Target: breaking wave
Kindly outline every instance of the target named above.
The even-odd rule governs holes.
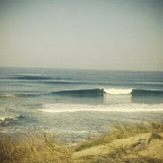
[[[149,90],[131,89],[123,89],[111,88],[109,89],[97,88],[95,89],[89,89],[71,90],[67,90],[52,92],[46,92],[48,93],[42,92],[25,92],[10,94],[11,93],[5,94],[1,93],[0,96],[0,98],[9,98],[26,97],[31,97],[46,96],[52,96],[56,95],[63,96],[82,97],[102,97],[106,95],[113,95],[120,96],[124,95],[139,96],[163,96],[163,91],[159,90]]]
[[[121,94],[131,94],[133,90],[131,89],[116,89],[112,88],[110,89],[106,89],[102,90],[105,92],[103,93],[112,94],[118,95]]]
[[[149,95],[163,95],[163,91],[157,90],[148,90],[132,89],[122,89],[112,88],[108,89],[98,88],[96,89],[90,89],[74,90],[67,90],[55,92],[53,92],[50,94],[57,95],[61,95],[78,96],[103,96],[104,94],[117,95],[125,95],[130,94],[134,96]]]
[[[62,95],[77,96],[85,96],[83,97],[88,96],[102,96],[103,94],[103,89],[83,89],[81,90],[63,90],[65,91],[52,92],[53,95]]]
[[[44,103],[43,108],[39,109],[40,111],[50,113],[54,113],[71,112],[163,112],[163,104],[155,104],[151,105],[147,104],[128,104],[112,105],[108,106],[104,105],[95,105],[77,104],[68,104],[58,103],[56,104],[45,104]]]

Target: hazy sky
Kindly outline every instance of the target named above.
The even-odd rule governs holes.
[[[102,69],[141,70],[163,70],[163,0],[0,0],[0,66],[29,67],[43,67],[66,68]]]

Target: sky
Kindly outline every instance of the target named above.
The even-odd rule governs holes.
[[[93,69],[126,70],[143,70],[163,71],[163,0],[0,0],[0,66],[15,67],[43,67],[58,68]]]

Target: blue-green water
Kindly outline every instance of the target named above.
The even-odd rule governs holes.
[[[78,139],[107,130],[112,122],[121,122],[132,123],[148,120],[163,120],[163,72],[138,72],[116,71],[70,70],[50,69],[8,68],[0,68],[0,124],[1,132],[17,133],[29,130],[37,130],[54,131],[60,133],[64,133],[64,136],[73,139]]]

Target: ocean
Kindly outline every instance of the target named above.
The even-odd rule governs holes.
[[[163,72],[141,72],[97,70],[80,70],[58,69],[32,68],[0,68],[0,132],[5,133],[17,134],[29,131],[37,131],[54,132],[62,136],[65,141],[78,141],[104,132],[110,129],[112,123],[137,123],[147,121],[163,121]]]

